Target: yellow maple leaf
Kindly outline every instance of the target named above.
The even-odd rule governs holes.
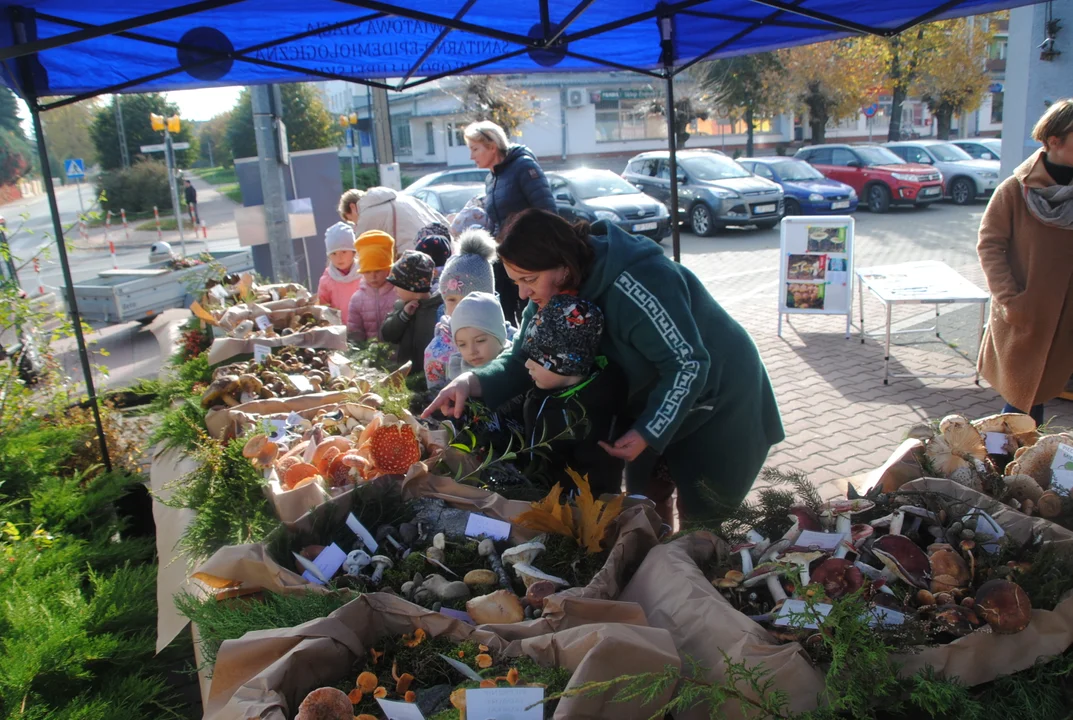
[[[569,508],[558,504],[562,489],[560,485],[556,484],[545,498],[538,502],[531,503],[532,509],[522,513],[513,520],[514,524],[541,532],[550,532],[576,538],[572,517],[568,516]]]
[[[609,525],[621,511],[623,496],[619,495],[607,504],[594,498],[586,475],[582,476],[568,467],[567,472],[575,483],[579,490],[577,505],[580,514],[576,536],[579,543],[589,552],[595,553],[601,550],[602,542]]]

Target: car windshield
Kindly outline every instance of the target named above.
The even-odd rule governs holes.
[[[715,155],[703,157],[693,157],[680,159],[679,164],[695,179],[705,181],[720,180],[736,178],[751,177],[750,173],[734,161],[728,158]]]
[[[887,148],[879,147],[855,147],[854,150],[860,157],[865,165],[872,166],[894,164],[903,164],[905,161]]]
[[[960,148],[951,144],[936,144],[928,146],[928,150],[941,162],[955,162],[968,160],[972,159],[970,155]]]
[[[1001,149],[1001,140],[994,140],[990,139],[988,140],[982,140],[981,144],[988,148],[998,157]]]
[[[801,161],[794,161],[792,162],[784,162],[773,165],[773,169],[782,181],[803,181],[808,180],[823,179],[824,175],[808,163]]]
[[[569,179],[579,199],[588,199],[607,196],[631,194],[639,193],[636,187],[611,172],[597,173],[570,177]]]
[[[477,195],[484,193],[484,189],[478,185],[470,188],[442,191],[437,192],[442,208],[443,214],[451,214],[459,212],[465,205],[468,201]]]

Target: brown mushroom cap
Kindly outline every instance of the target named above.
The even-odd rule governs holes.
[[[950,415],[943,418],[940,424],[940,434],[926,443],[925,452],[936,470],[946,478],[960,469],[972,467],[971,459],[983,460],[987,454],[983,436],[967,419],[959,415]]]
[[[1003,479],[1006,486],[1006,496],[1022,503],[1026,500],[1030,500],[1034,503],[1037,503],[1044,490],[1032,476],[1025,474],[1016,474],[1014,475],[1006,475]]]
[[[353,720],[353,706],[347,694],[334,687],[323,687],[312,691],[305,698],[300,705],[296,720]]]
[[[941,631],[949,633],[959,637],[970,634],[980,623],[979,617],[971,608],[950,604],[936,608],[931,614],[931,619]]]
[[[872,546],[871,550],[891,572],[908,584],[921,589],[927,589],[929,585],[929,578],[930,564],[927,555],[908,538],[900,535],[887,535],[878,539]]]
[[[1042,516],[1048,518],[1054,518],[1061,514],[1062,510],[1062,498],[1053,491],[1047,491],[1042,493],[1037,502],[1038,513]]]
[[[864,580],[862,573],[851,561],[841,558],[828,558],[813,571],[811,577],[813,582],[822,585],[825,593],[829,598],[834,599],[853,593],[862,587]]]
[[[1000,413],[975,420],[971,424],[981,433],[994,432],[1009,435],[1016,435],[1031,432],[1036,429],[1036,423],[1029,415],[1021,413]]]
[[[1031,620],[1032,609],[1029,597],[1018,584],[1003,579],[994,579],[986,582],[980,587],[975,596],[975,610],[979,617],[989,624],[995,633],[1006,634],[1019,632],[1027,627]]]
[[[789,511],[792,517],[796,519],[799,530],[805,530],[818,531],[822,530],[821,523],[812,510],[804,506],[792,506]]]
[[[931,554],[929,559],[931,578],[931,589],[933,593],[937,593],[967,586],[971,578],[968,566],[963,558],[952,549],[941,549]]]
[[[1051,466],[1059,444],[1073,445],[1073,434],[1063,433],[1042,436],[1033,446],[1020,448],[1015,455],[1015,459],[1007,465],[1005,472],[1009,475],[1026,474],[1034,478],[1041,487],[1045,489],[1050,488],[1051,478]]]

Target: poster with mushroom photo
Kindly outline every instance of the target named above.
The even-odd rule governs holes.
[[[854,232],[853,218],[848,216],[827,216],[822,218],[802,216],[783,218],[781,233],[779,313],[783,314],[798,313],[829,314],[846,314],[848,320],[852,299],[852,255]]]

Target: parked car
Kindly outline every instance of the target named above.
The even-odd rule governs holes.
[[[785,216],[853,213],[858,207],[858,197],[855,190],[847,184],[828,178],[806,162],[796,158],[770,157],[740,159],[739,164],[760,177],[773,181],[781,186],[784,192]]]
[[[950,142],[966,152],[974,159],[993,160],[1001,160],[1001,140],[996,138],[979,138],[970,140],[955,140]]]
[[[690,150],[677,153],[680,210],[695,233],[702,236],[710,236],[718,230],[731,225],[755,225],[761,228],[771,228],[778,224],[783,214],[783,190],[777,183],[756,176],[731,159],[719,153],[700,150]],[[666,150],[641,153],[630,160],[623,174],[624,178],[648,195],[664,203],[670,202],[669,154]]]
[[[659,243],[671,233],[669,213],[665,205],[643,193],[612,171],[591,169],[577,169],[550,173],[547,175],[556,204],[558,214],[571,222],[582,220],[590,221],[609,220],[628,233],[645,236]]]
[[[421,200],[446,217],[460,211],[468,201],[477,196],[482,196],[486,193],[484,183],[458,183],[456,184],[434,184],[411,193],[414,197]]]
[[[807,161],[827,177],[850,185],[866,203],[871,212],[885,213],[891,205],[912,205],[924,207],[943,198],[942,174],[932,166],[906,163],[889,149],[876,145],[831,144],[803,147],[795,154],[796,158]]]
[[[946,195],[959,205],[971,204],[976,198],[990,196],[997,186],[1000,168],[999,160],[974,159],[962,149],[948,142],[932,140],[910,141],[885,143],[887,147],[906,162],[933,165],[943,174]]]
[[[484,184],[489,170],[471,167],[469,168],[441,171],[428,174],[421,177],[403,190],[403,194],[414,194],[419,190],[433,185],[444,184],[460,184],[479,183]]]

